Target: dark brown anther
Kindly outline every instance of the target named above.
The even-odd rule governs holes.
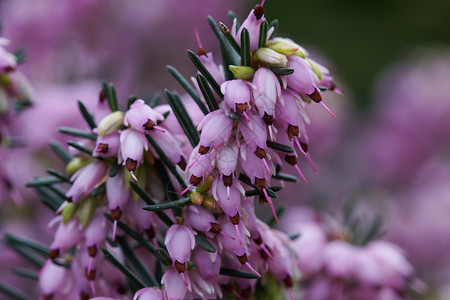
[[[52,300],[54,295],[52,294],[43,294],[42,297],[43,300]]]
[[[196,177],[195,175],[191,175],[189,182],[195,186],[199,185],[202,181],[203,179],[202,175],[201,177]]]
[[[250,286],[245,289],[241,290],[240,295],[245,299],[247,299],[251,297],[252,293],[252,291],[251,286]]]
[[[130,158],[127,158],[126,163],[126,167],[129,172],[134,172],[136,170],[137,166],[137,161]]]
[[[210,149],[209,145],[208,147],[203,147],[205,146],[200,145],[198,151],[199,153],[203,155],[206,154],[207,154]]]
[[[91,257],[95,257],[97,253],[97,246],[95,245],[88,247],[88,255]]]
[[[56,259],[59,255],[59,249],[51,249],[49,253],[49,258],[52,260]]]
[[[272,125],[274,120],[272,115],[268,115],[267,113],[264,113],[263,120],[264,121],[266,125]]]
[[[220,233],[222,230],[221,226],[219,225],[221,224],[215,223],[210,223],[211,225],[211,229],[209,231],[216,234],[220,234]]]
[[[177,261],[175,261],[175,266],[179,274],[180,273],[184,273],[186,270],[186,263],[181,263]]]
[[[118,206],[116,209],[111,210],[111,218],[114,220],[119,220],[121,216],[122,211],[121,210]]]
[[[246,102],[244,103],[236,103],[236,110],[238,113],[242,113],[242,112],[246,111],[247,106],[248,108],[248,103]]]
[[[107,153],[109,149],[109,145],[108,144],[100,143],[99,143],[97,147],[96,152],[101,153]]]
[[[258,203],[261,205],[267,203],[267,199],[266,199],[264,194],[260,194],[258,198]]]
[[[322,101],[322,98],[320,93],[318,89],[315,89],[313,93],[308,95],[314,102],[318,103]]]
[[[90,295],[84,292],[81,292],[80,295],[80,300],[88,300],[92,298],[89,296]]]
[[[9,179],[5,178],[4,178],[3,182],[8,190],[11,190],[9,191],[13,190],[13,185],[11,181]]]
[[[149,119],[146,123],[141,126],[143,126],[145,130],[154,130],[154,126],[156,125],[154,121],[153,123],[153,121]]]
[[[263,260],[267,260],[269,257],[266,252],[262,249],[259,249],[258,251],[260,255]]]
[[[70,203],[72,202],[72,197],[66,197],[66,201]]]
[[[86,277],[89,281],[93,281],[95,279],[96,271],[95,269],[91,269],[89,273],[86,268]]]
[[[291,165],[293,166],[297,164],[297,157],[293,155],[290,155],[286,154],[285,157],[285,161]]]
[[[15,68],[11,66],[8,66],[3,69],[5,73],[9,73],[15,71]]]
[[[200,48],[197,53],[199,57],[200,56],[206,56],[207,58],[207,53],[205,49],[204,48]]]
[[[257,20],[261,19],[263,17],[264,13],[264,9],[261,5],[257,5],[254,10],[254,14]]]
[[[232,186],[233,176],[231,173],[230,175],[226,176],[224,174],[223,178],[223,182],[224,186],[229,187],[231,187]]]
[[[233,225],[235,225],[239,224],[240,220],[240,218],[239,214],[234,215],[236,216],[230,217],[230,220]]]
[[[330,89],[330,90],[334,91],[333,90],[337,88],[337,85],[333,82],[329,83],[331,84]]]
[[[104,90],[102,89],[99,94],[99,102],[102,103],[106,98],[106,94]]]
[[[178,166],[184,171],[186,169],[187,163],[184,157],[182,157],[180,161],[179,163],[178,161]]]
[[[257,237],[259,238],[254,239],[254,241],[257,245],[261,245],[263,241],[262,240],[261,236]]]
[[[255,186],[260,190],[261,190],[266,187],[266,185],[265,178],[260,179],[260,178],[255,177]]]
[[[300,141],[300,145],[303,151],[306,153],[308,152],[308,144],[301,142]]]
[[[258,158],[262,159],[266,157],[266,153],[264,149],[263,149],[258,146],[257,147],[256,151],[255,149],[255,154]]]
[[[300,132],[299,133],[299,128],[298,126],[294,126],[290,124],[288,126],[287,133],[290,140],[292,140],[293,137],[295,137],[299,136]]]
[[[240,263],[244,265],[247,261],[248,263],[248,259],[246,254],[245,253],[241,256],[237,256],[238,259]]]
[[[145,232],[148,238],[151,240],[154,238],[155,238],[156,234],[155,230],[153,226],[151,226],[151,227],[145,230]]]
[[[294,283],[292,277],[291,278],[288,274],[287,276],[283,281],[286,286],[286,287],[290,288],[293,287]]]

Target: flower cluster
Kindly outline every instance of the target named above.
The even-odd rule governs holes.
[[[12,138],[9,127],[15,116],[24,108],[31,104],[32,92],[31,86],[23,74],[17,71],[18,64],[22,62],[23,54],[21,52],[14,54],[5,49],[10,43],[8,39],[0,37],[0,153],[3,159],[0,164],[0,194],[5,195],[9,195],[14,200],[16,204],[22,204],[23,201],[18,191],[15,183],[6,164],[8,159],[10,148],[21,144],[19,140]]]

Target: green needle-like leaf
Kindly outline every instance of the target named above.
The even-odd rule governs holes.
[[[114,163],[110,169],[108,173],[108,176],[111,177],[115,177],[118,173],[120,170],[122,166],[123,165],[120,165],[116,163]]]
[[[49,143],[50,147],[57,156],[67,164],[68,163],[74,158],[72,155],[67,152],[67,151],[59,142],[55,141],[52,141]]]
[[[27,183],[25,186],[29,188],[30,187],[35,187],[47,185],[51,185],[53,184],[62,182],[63,181],[59,178],[53,177],[36,177],[35,179]]]
[[[279,23],[278,19],[274,19],[276,20],[271,21],[269,25],[269,28],[272,28],[273,26],[274,29],[270,37],[269,38],[269,39],[273,39],[274,38],[278,28],[279,24]]]
[[[183,207],[192,202],[191,201],[189,198],[183,198],[183,199],[172,201],[164,203],[157,204],[153,205],[148,205],[141,207],[145,210],[150,211],[161,211],[174,208],[175,207]]]
[[[198,133],[194,125],[192,120],[187,112],[185,107],[180,97],[175,93],[170,92],[166,89],[164,92],[168,101],[168,102],[172,109],[183,130],[187,136],[192,146],[194,147],[198,144],[199,140]]]
[[[62,181],[66,182],[70,182],[70,176],[63,173],[57,170],[50,168],[46,169],[46,171],[48,174],[52,175],[57,178],[61,180]]]
[[[289,75],[294,73],[294,69],[290,68],[281,68],[277,69],[271,69],[272,72],[276,75],[282,76],[285,75]]]
[[[205,250],[209,252],[214,253],[216,252],[216,249],[203,235],[197,234],[195,237],[197,244]]]
[[[79,100],[78,99],[78,104],[80,111],[82,114],[85,120],[91,129],[91,130],[97,127],[94,121],[92,114],[89,113],[89,112],[83,103]]]
[[[223,98],[223,95],[220,90],[220,86],[216,81],[200,60],[198,56],[193,52],[189,50],[188,51],[188,55],[191,60],[196,68],[198,69],[201,74],[203,74],[211,86],[220,97]]]
[[[260,195],[264,195],[264,194],[262,190],[254,189],[255,190],[250,190],[245,192],[245,194],[247,197]],[[269,190],[273,192],[276,192],[282,189],[283,188],[279,186],[275,186],[267,189],[269,197],[270,196],[275,196],[272,198],[277,198],[277,196],[275,193],[270,195],[269,193],[270,193]]]
[[[11,268],[12,273],[13,273],[16,275],[31,279],[36,280],[38,280],[38,272],[35,271],[30,269],[21,268],[17,268],[13,267],[15,268]]]
[[[294,153],[294,149],[292,147],[285,145],[270,141],[267,141],[266,143],[268,147],[272,148],[273,149],[287,153]]]
[[[118,111],[119,109],[117,94],[115,88],[112,83],[109,83],[105,81],[102,83],[102,87],[106,97],[108,101],[108,103],[112,112]]]
[[[241,65],[250,67],[251,66],[251,62],[250,43],[249,32],[245,27],[241,32]]]
[[[228,12],[228,16],[231,24],[233,24],[234,20],[236,20],[236,32],[238,31],[241,25],[238,18],[237,17],[237,16],[234,11],[229,10]]]
[[[140,197],[149,205],[156,205],[156,202],[134,181],[129,181],[130,185],[130,186],[138,195]],[[162,221],[169,227],[174,224],[174,223],[167,214],[162,211],[157,211],[155,212]]]
[[[256,279],[260,278],[255,274],[250,272],[241,271],[233,269],[223,268],[220,269],[220,274],[222,275],[234,277],[252,279]]]
[[[50,251],[50,249],[46,246],[38,242],[29,239],[25,239],[12,234],[6,233],[4,237],[4,240],[7,244],[20,246],[28,248],[34,251],[44,257],[47,258]]]
[[[269,29],[269,25],[267,21],[263,21],[260,26],[259,39],[259,48],[265,47],[266,45],[268,29]]]
[[[104,248],[102,248],[102,250],[106,258],[124,274],[130,281],[136,285],[138,289],[141,289],[145,287],[145,285],[129,268],[124,265],[108,250]]]
[[[209,109],[211,112],[215,110],[220,109],[219,108],[218,104],[206,79],[203,75],[199,74],[198,74],[196,78],[200,89],[205,99]]]
[[[283,173],[277,173],[276,175],[272,175],[272,178],[281,180],[289,182],[298,182],[298,178],[292,175]]]
[[[156,251],[156,256],[164,265],[168,266],[172,265],[172,260],[166,250],[162,248],[158,248]]]
[[[206,107],[203,103],[200,97],[196,91],[183,76],[177,69],[172,66],[168,65],[166,66],[168,70],[172,75],[180,84],[193,99],[205,115],[209,113],[208,109]]]
[[[24,294],[20,291],[5,284],[1,282],[0,283],[0,292],[14,300],[29,300],[28,296]]]
[[[72,147],[75,148],[80,151],[90,155],[92,154],[93,150],[87,148],[73,141],[68,141],[67,144]]]
[[[14,51],[13,54],[16,58],[16,61],[17,65],[23,64],[26,61],[27,57],[26,52],[26,48],[24,47],[20,47],[20,48]]]
[[[61,127],[57,130],[60,132],[67,135],[94,140],[94,142],[97,138],[97,136],[96,134],[80,130],[73,128],[65,127]]]
[[[161,94],[159,92],[155,92],[157,93],[154,93],[152,97],[147,101],[146,102],[149,106],[153,108],[158,105],[159,105],[161,97]]]
[[[269,216],[271,217],[267,220],[266,224],[271,227],[275,225],[276,223],[275,217],[273,216]],[[276,210],[276,214],[278,217],[279,218],[281,217],[284,211],[284,206],[279,206]]]
[[[226,25],[221,22],[219,22],[219,26],[228,41],[232,47],[233,47],[237,54],[240,54],[241,52],[240,46],[239,45],[233,36],[231,32]]]

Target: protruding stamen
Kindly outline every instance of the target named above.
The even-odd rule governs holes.
[[[220,234],[221,234],[233,240],[235,240],[235,238],[228,234],[222,230],[221,232],[220,230]]]
[[[288,288],[287,290],[290,300],[294,300],[294,298],[293,293],[291,288]]]
[[[189,169],[197,162],[201,155],[202,154],[198,153],[194,160],[188,167]]]
[[[261,277],[261,275],[252,267],[248,261],[244,264],[251,270],[251,271],[259,277]]]
[[[242,113],[247,122],[250,122],[250,120],[247,113],[244,111]]]
[[[308,160],[308,161],[312,168],[315,174],[316,172],[317,174],[317,170],[311,157],[309,153],[308,152],[306,156]]]
[[[301,153],[306,157],[309,155],[304,151],[304,150],[301,145],[298,138],[296,138],[294,139],[297,146]]]
[[[68,203],[67,201],[64,201],[58,209],[57,208],[56,214],[60,214],[61,212]]]
[[[230,186],[225,187],[227,188],[227,200],[230,200]]]
[[[268,195],[267,192],[267,191],[264,187],[263,192],[268,203],[270,207],[276,222],[278,224],[279,222],[274,206],[272,201]]]
[[[95,284],[93,280],[91,280],[90,283],[91,292],[94,297],[96,294]]]
[[[265,245],[263,244],[261,244],[261,248],[271,260],[275,260],[274,259],[272,255]]]
[[[336,118],[336,117],[333,112],[329,109],[323,101],[320,101],[320,103],[330,115],[334,118]]]
[[[260,6],[263,7],[265,2],[265,0],[262,0]]]
[[[207,53],[205,49],[203,48],[199,34],[198,30],[196,26],[194,26],[194,30],[195,34],[199,49],[198,51],[198,55],[201,56],[203,56],[202,55],[207,57]]]
[[[235,229],[238,239],[239,243],[242,245],[243,243],[239,228],[238,224],[236,224],[234,225]]]
[[[269,137],[270,141],[274,142],[272,141],[274,141],[272,127],[271,125],[268,125],[269,133]]]
[[[163,133],[165,133],[165,131],[162,127],[155,125],[154,124],[153,129],[154,129]]]
[[[137,183],[139,181],[135,174],[134,175],[134,171],[130,171],[131,176]]]
[[[88,267],[87,272],[90,273],[92,269],[94,260],[94,257],[89,257]]]
[[[264,157],[262,160],[265,166],[267,171],[268,171],[269,174],[271,174],[271,171],[266,159]]]
[[[184,283],[187,288],[188,284],[185,278],[184,272],[181,272],[180,275],[181,276]]]
[[[298,165],[297,163],[295,166],[294,166],[297,171],[304,182],[307,183],[307,181],[302,172],[299,166]]]
[[[114,220],[113,224],[113,228],[112,241],[116,241],[115,240],[117,229],[117,225],[118,221],[116,220]]]
[[[183,195],[190,190],[194,185],[195,184],[190,184],[187,188],[180,193],[180,197],[181,196]]]

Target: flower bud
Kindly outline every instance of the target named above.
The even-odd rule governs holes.
[[[103,136],[108,135],[119,129],[123,122],[124,114],[120,111],[116,111],[112,113],[103,118],[100,122],[97,129],[98,131],[99,136]]]
[[[0,89],[0,114],[5,114],[8,110],[9,109],[8,96],[5,90],[1,88]]]
[[[191,194],[190,192],[189,197],[192,203],[196,205],[201,205],[203,201],[203,197],[200,192],[195,191],[191,191]],[[198,190],[198,187],[197,188]]]
[[[289,56],[296,54],[298,52],[303,54],[303,56],[301,55],[304,59],[305,55],[306,57],[305,53],[306,51],[300,46],[292,41],[293,40],[282,38],[275,38],[267,43],[267,47],[279,53],[284,55]]]
[[[77,157],[73,159],[66,165],[66,172],[69,174],[73,174],[77,171],[92,161],[81,158]]]
[[[314,61],[308,58],[306,58],[306,61],[311,65],[312,69],[312,70],[318,78],[320,80],[324,79],[321,71],[317,63]]]
[[[265,66],[269,68],[282,68],[286,67],[287,62],[287,58],[286,56],[268,48],[259,48],[256,52],[255,54],[258,60]]]
[[[196,191],[198,193],[203,194],[207,193],[210,189],[212,184],[212,180],[213,180],[212,176],[208,176],[205,180],[204,183],[197,186]]]
[[[64,207],[62,211],[63,223],[67,223],[74,215],[77,210],[78,206],[78,204],[72,203],[67,203]]]
[[[245,66],[241,66],[229,65],[229,69],[237,79],[247,80],[251,80],[252,79],[255,72],[255,70],[251,67]]]

